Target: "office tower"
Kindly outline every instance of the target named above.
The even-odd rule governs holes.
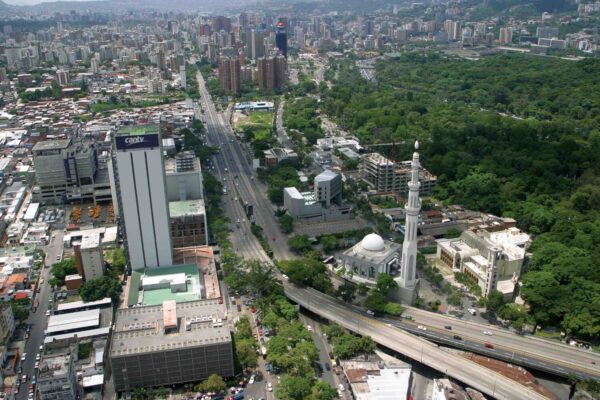
[[[100,234],[97,230],[92,230],[89,232],[84,231],[80,245],[75,246],[76,264],[82,263],[81,265],[77,265],[79,271],[83,271],[83,275],[86,281],[93,279],[102,277],[105,272],[105,264],[103,256],[102,240]]]
[[[419,214],[421,207],[421,202],[419,196],[419,190],[420,186],[419,179],[419,163],[418,142],[415,142],[415,151],[413,155],[412,163],[411,180],[408,184],[409,190],[408,200],[405,206],[405,213],[406,217],[405,228],[405,233],[402,251],[401,268],[401,277],[402,287],[414,287],[416,280],[417,246],[417,234]]]
[[[500,29],[499,38],[500,43],[503,44],[508,44],[512,43],[512,28],[508,27],[505,27]]]
[[[124,126],[116,133],[113,157],[113,174],[115,182],[115,196],[118,200],[120,221],[124,226],[126,248],[128,252],[131,268],[137,270],[147,267],[152,268],[172,265],[172,249],[169,228],[169,215],[166,194],[165,173],[162,154],[162,141],[158,126]]]
[[[283,56],[287,58],[287,32],[285,23],[283,21],[279,21],[276,26],[276,46],[279,50]]]
[[[265,55],[264,39],[264,35],[262,31],[259,31],[252,29],[249,44],[249,52],[250,58],[255,59],[255,60]]]
[[[186,89],[187,83],[186,78],[187,80],[186,73],[186,69],[185,64],[184,66],[180,66],[179,73],[180,74],[181,86],[182,89]]]
[[[233,94],[239,93],[241,85],[241,67],[239,58],[221,57],[219,60],[219,64],[218,68],[219,76],[220,87],[225,90]]]
[[[46,204],[62,204],[71,197],[74,200],[82,200],[82,191],[75,189],[85,186],[91,187],[97,182],[98,160],[96,146],[94,142],[84,142],[72,144],[70,139],[62,139],[60,140],[47,140],[36,143],[32,150],[35,165],[36,185],[33,189],[33,195],[36,201]]]
[[[262,90],[267,90],[271,91],[277,89],[281,89],[285,87],[286,67],[286,59],[281,55],[274,57],[264,57],[257,60],[259,89]]]

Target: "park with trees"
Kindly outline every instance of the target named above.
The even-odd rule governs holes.
[[[504,308],[504,316],[541,326],[559,328],[567,334],[587,340],[597,340],[600,335],[600,213],[600,98],[588,95],[600,91],[600,60],[589,58],[575,62],[557,58],[510,54],[500,54],[473,61],[431,52],[404,54],[395,59],[379,61],[376,65],[377,83],[366,82],[350,62],[342,61],[333,65],[337,78],[330,89],[322,93],[321,110],[333,118],[345,129],[358,136],[362,143],[411,142],[420,139],[423,165],[439,178],[435,198],[446,204],[461,204],[466,208],[515,218],[520,228],[534,235],[531,261],[522,277],[523,285],[521,293],[527,304],[527,309]],[[404,159],[410,154],[410,146],[400,146],[398,155]]]

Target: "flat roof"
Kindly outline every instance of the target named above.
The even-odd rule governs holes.
[[[58,304],[56,308],[58,312],[59,311],[64,311],[81,308],[86,307],[93,307],[112,304],[111,298],[108,297],[97,301],[87,302],[81,301],[77,301],[65,303]]]
[[[32,150],[35,151],[40,151],[58,149],[66,149],[70,145],[71,139],[58,139],[56,140],[50,140],[40,141],[35,144]]]
[[[94,232],[92,233],[86,233],[82,236],[80,248],[83,250],[88,249],[95,249],[99,248],[100,244],[100,233],[98,232]]]
[[[159,125],[126,125],[120,127],[116,133],[116,136],[136,135],[153,134],[158,134],[160,130]]]
[[[110,326],[98,328],[79,331],[56,335],[51,336],[47,336],[43,339],[45,344],[51,343],[56,340],[57,341],[68,339],[72,339],[76,337],[80,339],[91,337],[105,336],[109,334],[110,330]]]
[[[166,267],[147,269],[143,272],[139,271],[133,271],[130,280],[130,286],[128,299],[128,306],[133,306],[141,302],[145,306],[158,305],[162,305],[164,301],[171,300],[178,302],[185,302],[201,299],[202,287],[200,280],[198,266],[194,264],[187,265],[179,265],[170,267]],[[149,281],[155,281],[161,277],[184,273],[188,281],[186,292],[172,292],[170,287],[166,288],[144,290],[141,284],[144,279],[153,278]]]
[[[175,218],[189,216],[205,215],[205,209],[204,200],[200,199],[196,200],[174,201],[169,202],[169,209],[170,217]]]
[[[50,336],[54,332],[58,332],[68,330],[80,329],[94,327],[99,327],[100,323],[100,309],[92,309],[88,310],[63,314],[51,315],[48,320],[47,332]]]
[[[216,345],[227,343],[231,343],[231,336],[228,325],[224,324],[213,325],[213,319],[226,319],[227,311],[224,304],[219,304],[218,300],[197,300],[188,302],[180,302],[175,304],[175,312],[178,320],[177,333],[165,332],[163,305],[134,307],[118,310],[110,348],[110,357],[129,356],[137,354],[160,352],[176,349]],[[187,330],[188,322],[191,329]]]

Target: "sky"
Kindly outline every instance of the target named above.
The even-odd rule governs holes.
[[[57,0],[1,0],[3,1],[7,4],[14,5],[33,5],[42,3],[47,2],[52,2]],[[90,0],[67,0],[70,1],[75,1],[79,2],[92,1]]]

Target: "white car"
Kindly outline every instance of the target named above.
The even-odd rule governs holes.
[[[273,387],[271,383],[272,382],[268,382],[267,386],[267,390],[270,392],[274,391],[273,390]]]
[[[25,361],[26,359],[27,353],[23,353],[21,357],[21,361]]]
[[[45,314],[46,316],[50,316],[51,314],[50,310],[47,310]]]
[[[250,385],[254,383],[255,379],[255,375],[252,375],[249,380],[248,384]]]
[[[344,385],[340,383],[338,386],[338,390],[341,392],[344,392],[345,390],[345,389]]]
[[[426,331],[427,329],[425,326],[419,325],[417,328],[421,330]]]
[[[307,325],[307,329],[310,333],[311,331],[312,333],[313,329],[311,325]]]
[[[368,310],[365,312],[369,315],[374,316],[375,314],[372,310]]]
[[[493,334],[492,332],[488,331],[483,331],[483,335],[484,334],[488,336],[492,336]]]

